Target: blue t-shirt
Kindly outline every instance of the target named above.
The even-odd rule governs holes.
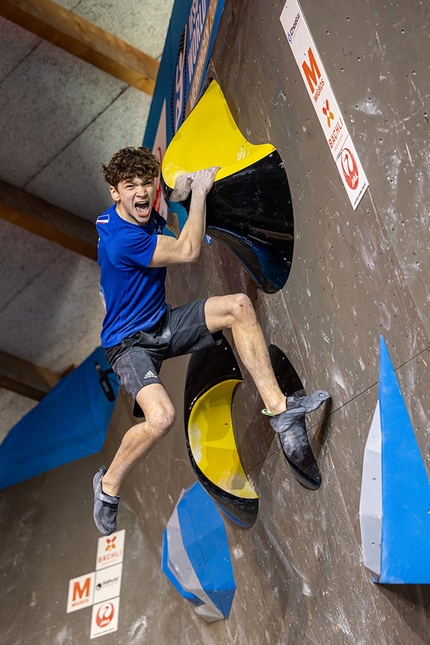
[[[114,204],[97,219],[96,226],[99,235],[98,252],[98,261],[100,268],[100,293],[105,309],[101,338],[102,346],[108,348],[114,346],[137,331],[147,331],[158,322],[166,311],[165,288],[166,268],[153,268],[149,267],[157,242],[157,235],[162,234],[165,221],[154,209],[147,225],[142,226],[126,221],[119,216]]]

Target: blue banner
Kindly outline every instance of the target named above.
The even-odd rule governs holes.
[[[143,145],[153,150],[159,157],[164,155],[165,149],[184,120],[200,98],[204,85],[209,60],[225,0],[176,0],[173,9],[146,129],[143,141]]]

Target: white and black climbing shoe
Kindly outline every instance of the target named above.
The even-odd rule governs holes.
[[[97,529],[104,535],[110,535],[116,531],[116,526],[118,507],[120,496],[112,496],[103,492],[102,487],[102,479],[107,470],[103,465],[93,478],[94,502],[94,519]]]

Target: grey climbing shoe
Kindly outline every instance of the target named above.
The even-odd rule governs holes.
[[[103,492],[102,487],[102,479],[107,470],[103,465],[93,478],[94,502],[94,519],[97,529],[104,535],[110,535],[116,531],[116,521],[120,496],[111,496]]]
[[[301,485],[309,489],[318,489],[321,484],[321,475],[315,458],[308,440],[306,429],[305,414],[317,410],[330,396],[326,391],[318,390],[308,396],[296,398],[292,397],[287,397],[287,407],[286,411],[271,418],[270,422],[274,431],[278,433],[281,446],[287,461],[294,475]]]

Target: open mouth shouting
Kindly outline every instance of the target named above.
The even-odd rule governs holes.
[[[150,204],[148,199],[147,201],[143,201],[135,202],[135,208],[136,212],[139,217],[146,217],[150,215]]]

